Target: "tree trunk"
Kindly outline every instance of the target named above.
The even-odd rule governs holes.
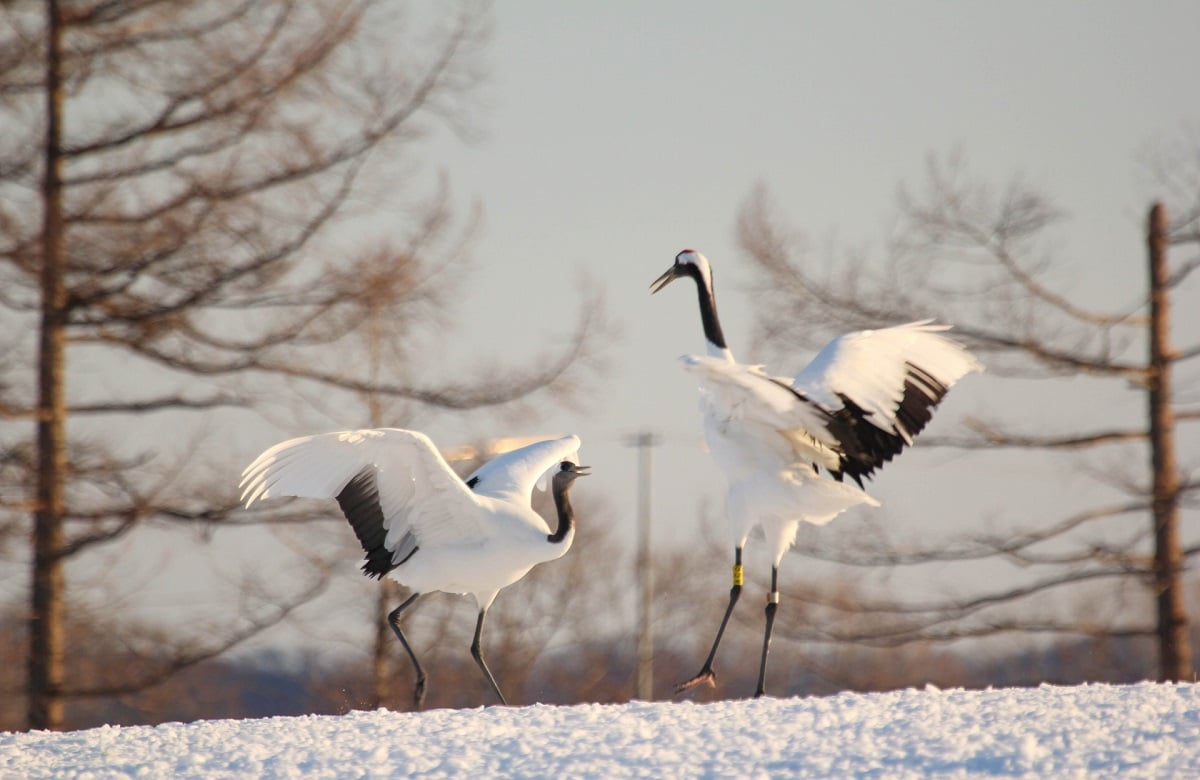
[[[1166,255],[1168,240],[1168,218],[1163,204],[1155,203],[1150,211],[1148,221],[1148,246],[1150,277],[1150,344],[1149,407],[1151,457],[1153,476],[1153,516],[1155,539],[1154,579],[1157,602],[1157,624],[1160,652],[1159,681],[1179,681],[1192,679],[1192,659],[1182,584],[1182,560],[1179,535],[1178,502],[1178,482],[1174,445],[1174,419],[1172,407],[1171,372],[1172,358],[1169,346],[1169,297]]]
[[[34,549],[29,624],[28,688],[27,717],[30,729],[61,729],[63,725],[63,704],[62,700],[64,633],[64,574],[61,553],[64,543],[64,532],[65,410],[63,376],[66,303],[64,273],[61,124],[63,101],[60,52],[62,34],[57,0],[48,0],[47,9],[45,166],[42,187],[43,216],[41,258],[42,312],[38,360],[37,477],[33,540]]]
[[[65,465],[65,410],[63,381],[65,292],[63,239],[61,125],[63,98],[60,69],[61,32],[57,0],[49,0],[47,7],[46,40],[46,114],[44,171],[42,189],[43,214],[41,268],[42,313],[38,359],[37,478],[33,539],[34,552],[29,623],[28,691],[27,718],[30,729],[61,729],[63,725],[62,697],[64,632],[63,597],[64,577],[61,553],[64,541],[63,514],[63,480]]]

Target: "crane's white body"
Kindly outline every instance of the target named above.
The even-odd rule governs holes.
[[[699,377],[702,421],[708,450],[727,480],[726,514],[736,547],[744,547],[751,533],[761,531],[775,567],[794,543],[801,522],[823,525],[859,503],[878,507],[878,502],[856,486],[819,476],[810,465],[833,445],[816,439],[808,431],[822,432],[819,426],[804,427],[805,417],[812,417],[804,405],[793,403],[794,395],[766,379],[759,369],[720,358],[692,355],[681,357],[681,364]]]
[[[928,416],[926,408],[936,404],[947,389],[965,374],[983,367],[965,348],[941,334],[950,328],[927,321],[845,334],[828,343],[794,378],[773,377],[760,366],[737,363],[717,323],[711,266],[702,254],[687,249],[677,257],[676,265],[659,279],[657,291],[672,279],[691,275],[700,291],[701,313],[707,339],[707,355],[683,355],[680,362],[699,382],[706,445],[728,482],[727,513],[737,547],[743,547],[750,533],[761,528],[776,565],[794,542],[800,521],[821,526],[855,505],[879,506],[877,501],[857,486],[819,475],[816,466],[840,475],[850,459],[857,458],[865,476],[911,442]],[[870,434],[894,442],[887,451],[873,451],[852,433],[851,425],[872,427]],[[925,417],[917,422],[901,412],[907,394]]]
[[[258,500],[279,496],[334,499],[363,471],[372,474],[386,536],[383,543],[395,565],[387,575],[418,593],[437,591],[473,595],[480,609],[486,611],[500,590],[522,578],[534,565],[563,556],[573,543],[573,527],[559,544],[548,541],[551,530],[545,520],[530,507],[534,483],[565,460],[574,462],[581,441],[574,435],[534,443],[491,460],[464,481],[452,471],[430,439],[422,433],[399,429],[370,429],[302,437],[280,443],[262,453],[242,474],[243,500],[248,508]]]

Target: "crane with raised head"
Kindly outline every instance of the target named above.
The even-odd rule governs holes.
[[[247,509],[258,500],[281,496],[335,499],[365,552],[364,574],[377,579],[388,575],[413,591],[409,597],[386,617],[412,662],[417,677],[412,701],[417,709],[424,701],[427,677],[400,626],[401,614],[424,593],[435,591],[472,595],[479,610],[470,653],[501,704],[507,702],[482,655],[481,636],[486,614],[500,590],[522,578],[534,565],[562,557],[571,546],[575,533],[575,519],[568,493],[576,479],[590,472],[576,461],[580,440],[574,435],[540,441],[494,458],[463,480],[453,471],[426,434],[402,429],[383,428],[329,433],[292,439],[268,448],[244,470],[240,487]],[[558,523],[553,530],[531,506],[532,489],[546,474],[553,474],[550,480]]]
[[[773,559],[756,696],[764,694],[768,651],[779,599],[778,573],[783,554],[793,545],[801,521],[821,526],[855,505],[879,503],[861,489],[863,481],[913,442],[951,386],[968,372],[983,370],[981,364],[963,347],[942,334],[950,327],[926,321],[844,334],[831,341],[793,378],[771,376],[760,366],[737,363],[727,344],[718,318],[712,268],[704,254],[687,248],[676,255],[673,265],[650,285],[653,295],[677,279],[690,278],[696,286],[707,355],[683,355],[681,362],[699,381],[704,428],[708,449],[727,479],[726,510],[734,536],[733,582],[727,606],[709,655],[696,675],[676,687],[679,692],[703,683],[715,685],[714,658],[743,586],[743,549],[752,531],[762,533]]]

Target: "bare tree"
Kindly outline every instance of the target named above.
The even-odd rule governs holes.
[[[374,393],[419,408],[468,409],[565,391],[593,365],[592,331],[600,314],[597,301],[585,304],[577,328],[530,368],[491,366],[466,379],[413,368],[415,357],[436,343],[436,315],[444,317],[446,280],[464,259],[471,226],[455,223],[445,186],[423,187],[413,149],[439,125],[467,134],[487,35],[487,15],[471,4],[420,19],[385,0],[343,2],[82,0],[70,3],[18,1],[0,7],[0,265],[0,318],[7,327],[0,403],[5,429],[0,466],[4,539],[27,522],[31,537],[26,704],[30,728],[61,728],[64,701],[151,686],[173,671],[222,651],[287,615],[291,601],[219,634],[174,632],[178,648],[167,667],[95,684],[68,674],[66,565],[151,524],[206,529],[231,523],[231,466],[216,447],[208,458],[202,446],[234,411],[295,393],[335,404],[338,394]],[[371,323],[376,300],[390,308],[405,351],[383,369],[348,352],[347,334]],[[324,574],[317,560],[309,582],[288,584],[294,595],[318,591]]]
[[[1067,261],[1055,255],[1052,237],[1063,216],[1045,197],[1018,180],[999,190],[976,181],[958,156],[930,162],[924,188],[901,190],[902,222],[882,263],[854,255],[824,262],[813,257],[801,237],[784,227],[763,187],[751,194],[740,216],[737,232],[755,273],[759,337],[772,349],[815,342],[831,333],[933,317],[953,325],[955,334],[986,354],[989,374],[1012,385],[986,418],[967,419],[966,434],[925,440],[921,446],[954,445],[983,454],[1005,448],[1046,454],[1055,469],[1070,470],[1081,455],[1111,453],[1122,467],[1083,465],[1109,489],[1125,493],[1104,506],[1084,500],[1064,517],[1037,517],[1033,525],[1002,534],[975,533],[929,549],[895,549],[884,534],[848,553],[831,553],[818,542],[802,539],[798,551],[811,557],[868,566],[1005,560],[1025,575],[1006,585],[980,589],[975,594],[918,601],[865,595],[848,602],[809,583],[797,596],[827,611],[821,625],[838,624],[822,638],[890,645],[912,641],[964,639],[1013,632],[1158,637],[1160,679],[1190,679],[1193,673],[1182,577],[1184,560],[1200,551],[1180,535],[1180,510],[1200,486],[1200,480],[1182,471],[1175,456],[1175,436],[1180,424],[1200,419],[1200,408],[1179,407],[1170,382],[1172,369],[1200,355],[1200,345],[1170,346],[1170,302],[1200,263],[1195,256],[1168,266],[1167,244],[1196,245],[1195,202],[1184,205],[1184,220],[1168,228],[1165,205],[1155,204],[1148,220],[1150,284],[1115,311],[1102,310],[1059,288]],[[1022,423],[1029,399],[1010,400],[1033,382],[1039,403],[1061,403],[1075,412],[1080,384],[1133,389],[1148,414],[1138,421],[1139,404],[1129,401],[1103,410],[1078,429],[1032,431]],[[1138,619],[1145,610],[1054,615],[1052,593],[1081,587],[1112,595],[1123,583],[1146,583],[1159,608],[1155,626]],[[1153,519],[1131,530],[1127,518],[1142,515]],[[820,639],[820,629],[799,632]],[[1054,392],[1074,380],[1068,393]]]

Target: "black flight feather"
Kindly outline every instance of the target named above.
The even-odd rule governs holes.
[[[387,533],[381,508],[375,467],[369,465],[351,479],[337,496],[336,499],[344,515],[349,522],[366,555],[366,561],[361,569],[367,576],[379,579],[400,564],[392,562],[392,552],[384,546]]]

